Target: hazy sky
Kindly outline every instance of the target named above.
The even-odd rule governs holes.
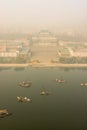
[[[27,27],[31,29],[38,28],[52,28],[67,27],[71,27],[76,26],[81,27],[86,25],[87,27],[87,0],[0,0],[0,26],[9,27],[13,27],[11,26],[18,27],[27,28]]]

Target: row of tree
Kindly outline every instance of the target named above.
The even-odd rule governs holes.
[[[0,63],[6,64],[7,63],[18,63],[22,64],[23,63],[27,63],[28,61],[28,57],[19,57],[21,56],[14,58],[0,58]]]
[[[76,63],[83,63],[83,64],[87,63],[87,57],[60,57],[59,60],[60,64],[61,63],[73,64]]]

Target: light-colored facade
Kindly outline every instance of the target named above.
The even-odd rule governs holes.
[[[34,36],[32,37],[32,41],[33,45],[37,45],[36,46],[38,45],[43,46],[56,46],[57,42],[57,37],[53,35],[53,34],[46,30],[44,30],[40,31],[37,35],[38,36]]]
[[[43,30],[41,31],[36,35],[32,37],[32,41],[31,52],[31,62],[32,60],[37,61],[37,60],[41,62],[51,62],[51,60],[57,57],[57,40],[58,42],[57,37],[47,30]]]
[[[86,58],[87,56],[87,43],[83,42],[79,42],[65,41],[59,41],[59,48],[58,49],[62,48],[61,49],[60,56],[62,56],[62,53],[66,52],[64,50],[65,47],[67,51],[67,55],[69,51],[70,56],[67,57],[75,57]],[[66,54],[63,55],[66,56]]]
[[[9,40],[8,41],[0,40],[0,57],[3,57],[1,58],[6,57],[12,57],[10,58],[15,57],[17,57],[20,52],[20,51],[23,47],[22,43],[20,42]]]
[[[18,55],[18,53],[16,52],[0,52],[0,57],[17,57]]]

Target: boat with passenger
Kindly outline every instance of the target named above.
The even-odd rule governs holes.
[[[12,115],[12,113],[11,113],[6,109],[0,109],[0,118],[4,118],[4,117]]]
[[[45,90],[41,90],[40,93],[40,95],[50,95],[52,93]]]
[[[32,83],[29,81],[25,82],[25,81],[22,82],[21,83],[20,81],[19,86],[24,87],[30,87]]]
[[[32,102],[32,99],[27,97],[17,96],[17,101],[20,102]]]
[[[56,82],[59,83],[64,83],[66,81],[62,79],[57,79],[56,77]]]

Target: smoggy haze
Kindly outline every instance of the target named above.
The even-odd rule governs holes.
[[[0,27],[7,28],[20,28],[24,30],[28,29],[31,30],[39,29],[44,28],[52,29],[67,28],[74,28],[72,27],[79,28],[83,28],[87,27],[87,0],[0,0]]]

